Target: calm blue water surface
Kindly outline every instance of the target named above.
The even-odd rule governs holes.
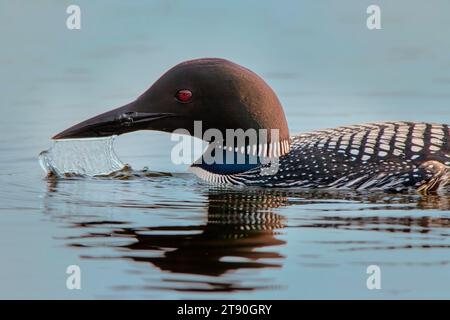
[[[38,166],[37,154],[50,146],[50,136],[88,117],[130,101],[141,93],[167,69],[181,61],[201,57],[223,57],[244,65],[261,75],[274,89],[283,103],[292,133],[361,122],[389,120],[408,120],[450,123],[450,45],[448,17],[449,1],[376,1],[382,8],[382,30],[370,31],[366,28],[366,7],[374,1],[292,1],[281,4],[265,1],[132,1],[77,1],[82,11],[82,31],[69,31],[65,26],[67,1],[0,1],[0,155],[0,298],[214,298],[268,299],[273,298],[450,298],[450,196],[399,195],[215,188],[201,183],[182,166],[175,166],[170,160],[171,143],[169,135],[155,132],[142,132],[119,136],[115,150],[122,160],[139,169],[148,166],[151,170],[169,172],[172,176],[139,178],[129,180],[80,178],[49,180]],[[66,267],[79,264],[82,271],[82,290],[66,289]],[[382,271],[382,290],[368,290],[366,268],[372,264],[379,265]]]

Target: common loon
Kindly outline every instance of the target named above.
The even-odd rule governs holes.
[[[215,58],[206,58],[182,62],[168,71],[145,92],[134,101],[124,106],[86,120],[54,136],[53,139],[81,138],[117,135],[138,130],[156,130],[170,132],[181,128],[191,135],[195,132],[194,123],[200,120],[202,124],[202,136],[210,127],[219,130],[224,136],[227,129],[278,130],[277,140],[270,134],[264,144],[228,151],[250,155],[267,156],[277,159],[277,167],[272,173],[262,172],[272,164],[246,161],[243,165],[232,163],[194,163],[190,169],[202,179],[212,183],[270,187],[328,188],[345,188],[363,190],[382,190],[398,192],[413,189],[422,192],[427,192],[445,189],[450,183],[450,133],[448,125],[417,122],[383,122],[346,126],[290,136],[284,111],[274,91],[255,73],[228,60]],[[224,140],[224,152],[229,141]],[[205,139],[212,145],[213,141]]]

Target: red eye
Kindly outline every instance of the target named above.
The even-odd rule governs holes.
[[[181,90],[176,93],[176,98],[179,102],[183,102],[184,103],[189,102],[192,98],[192,92],[189,90],[188,90],[184,89],[186,90]]]

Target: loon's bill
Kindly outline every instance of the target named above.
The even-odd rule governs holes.
[[[267,168],[270,164],[260,164],[235,166],[229,163],[194,163],[190,169],[202,179],[212,183],[267,187],[289,187],[403,191],[413,189],[422,192],[450,189],[450,134],[448,125],[417,122],[385,122],[348,126],[291,136],[283,109],[275,93],[258,75],[243,67],[224,59],[208,58],[183,62],[169,70],[135,101],[82,122],[54,136],[53,139],[83,138],[116,135],[139,130],[157,130],[167,132],[183,129],[194,136],[194,123],[201,120],[203,133],[209,129],[217,129],[226,137],[226,130],[277,130],[279,134],[276,141],[271,135],[267,141],[267,149],[276,150],[276,170],[271,173]]]

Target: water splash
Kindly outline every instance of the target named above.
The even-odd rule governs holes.
[[[105,176],[124,169],[128,167],[116,156],[113,147],[115,136],[100,138],[78,139],[55,140],[52,146],[48,150],[42,151],[39,155],[39,162],[44,171],[50,176],[54,175],[58,177],[77,176]]]

